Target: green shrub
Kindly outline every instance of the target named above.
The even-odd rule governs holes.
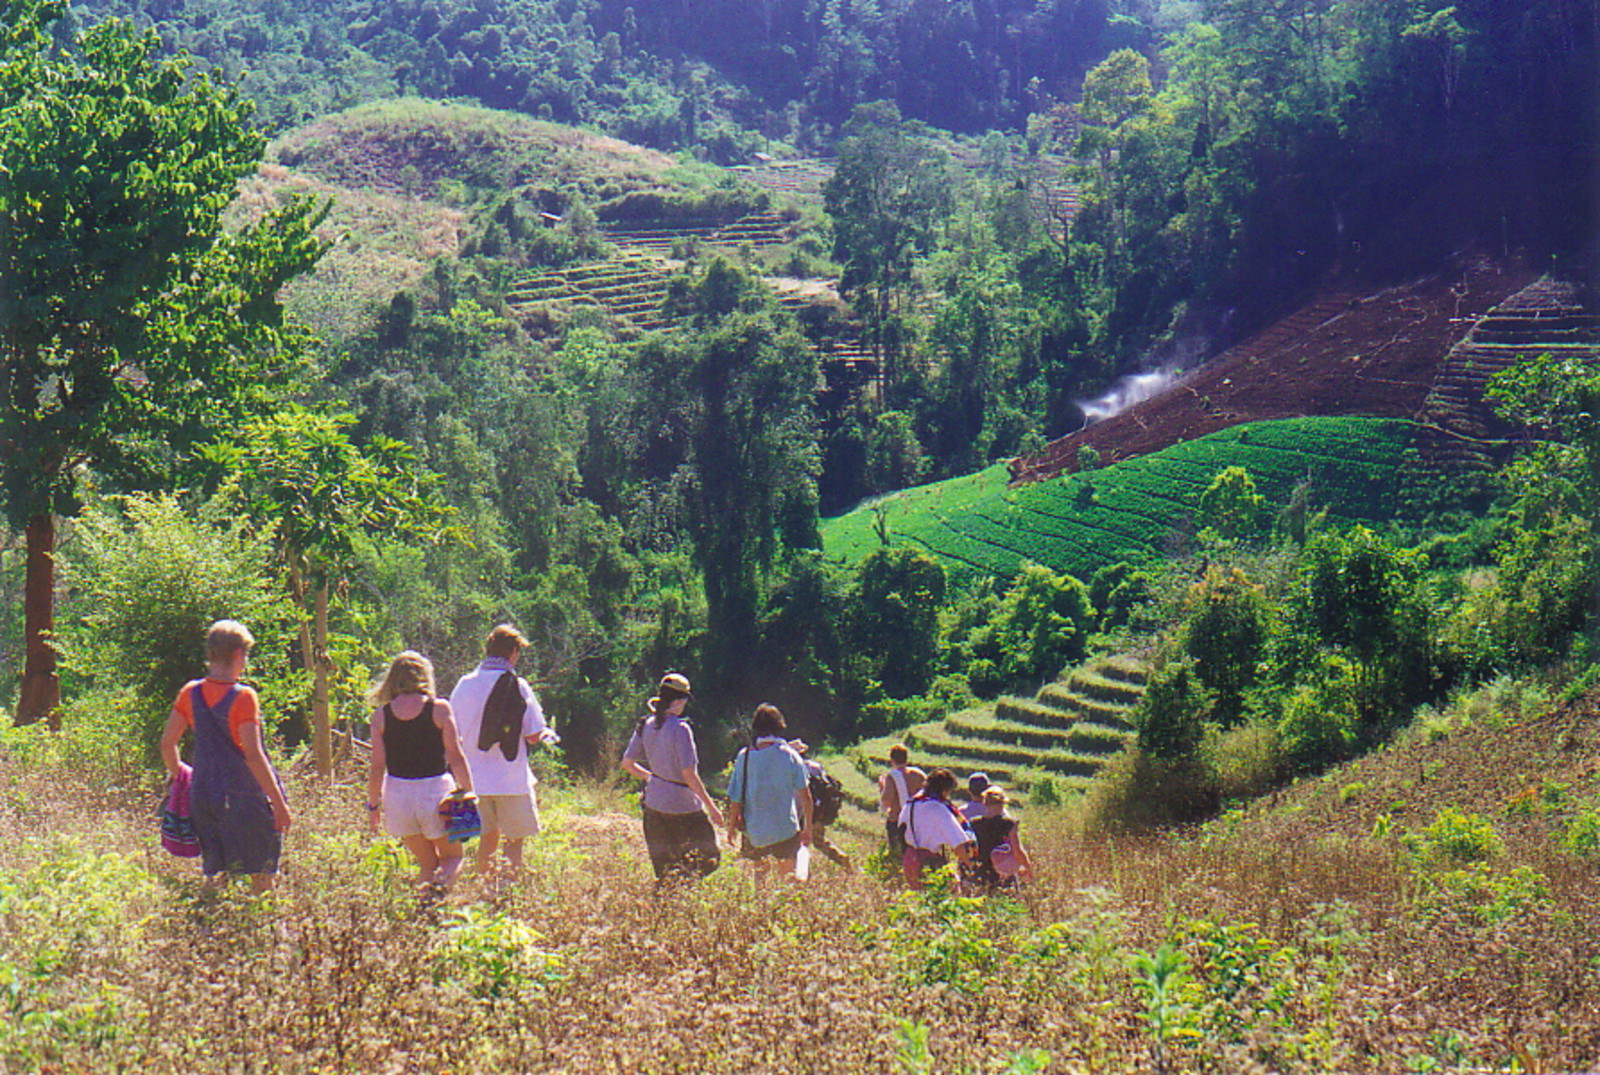
[[[1201,681],[1194,661],[1188,658],[1168,663],[1151,675],[1142,698],[1132,714],[1132,720],[1138,728],[1139,749],[1152,758],[1167,761],[1195,758],[1202,741],[1205,723],[1211,715],[1214,697]]]
[[[1239,570],[1224,571],[1213,567],[1190,592],[1183,636],[1185,651],[1194,658],[1196,670],[1208,688],[1216,694],[1212,717],[1225,726],[1235,724],[1243,714],[1246,693],[1255,683],[1267,633],[1267,613],[1263,590]]]
[[[1034,678],[1054,674],[1066,663],[1082,659],[1085,652],[1084,643],[1094,615],[1086,587],[1079,580],[1034,563],[1025,563],[997,607],[993,627],[1008,673],[1017,678]]]
[[[516,999],[546,990],[565,978],[566,962],[560,954],[541,947],[544,938],[527,923],[507,913],[480,906],[470,906],[454,912],[438,938],[434,951],[434,981],[454,983],[480,999]]]
[[[1284,759],[1302,771],[1317,771],[1348,757],[1356,738],[1355,670],[1351,662],[1336,655],[1325,656],[1315,679],[1295,687],[1285,702],[1278,723],[1278,732]]]
[[[1438,813],[1434,821],[1420,832],[1409,839],[1408,843],[1420,860],[1427,862],[1441,862],[1459,865],[1484,861],[1505,854],[1503,841],[1488,819],[1476,813],[1464,813],[1452,807],[1446,807]]]
[[[1590,804],[1580,811],[1568,824],[1561,840],[1561,847],[1570,853],[1589,860],[1600,860],[1600,811],[1595,804]]]
[[[1199,515],[1202,525],[1228,540],[1253,536],[1260,531],[1264,517],[1265,498],[1256,492],[1256,483],[1248,471],[1242,466],[1231,466],[1219,471],[1200,498]]]
[[[63,611],[59,640],[67,682],[101,691],[82,699],[67,715],[91,721],[120,744],[153,757],[175,695],[184,682],[204,672],[204,630],[216,619],[229,618],[245,621],[258,641],[251,661],[251,678],[263,691],[262,721],[270,728],[300,692],[287,667],[294,615],[277,582],[267,571],[274,558],[269,544],[216,502],[196,504],[167,494],[120,498],[88,508],[63,559],[62,575],[74,594]],[[107,710],[89,717],[83,711],[90,699]]]

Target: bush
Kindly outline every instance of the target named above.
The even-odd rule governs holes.
[[[1085,828],[1092,833],[1112,833],[1194,822],[1214,813],[1219,802],[1214,780],[1197,758],[1165,762],[1136,749],[1117,754],[1103,769],[1085,796]]]
[[[1200,518],[1203,525],[1220,537],[1228,540],[1253,536],[1259,532],[1264,518],[1264,497],[1257,493],[1254,479],[1244,467],[1232,466],[1219,472],[1202,495],[1200,501]]]
[[[1064,664],[1083,659],[1085,639],[1095,614],[1085,586],[1079,580],[1034,563],[1025,563],[997,607],[994,624],[994,637],[1001,650],[1007,671],[1016,678],[1036,678],[1057,673]]]
[[[1211,725],[1201,746],[1201,755],[1216,784],[1217,795],[1224,801],[1252,798],[1264,794],[1277,784],[1282,768],[1282,758],[1277,728],[1270,722],[1254,720],[1224,731]]]
[[[82,517],[62,565],[62,576],[74,593],[64,609],[59,640],[67,680],[101,693],[84,693],[74,707],[81,718],[86,703],[116,703],[103,714],[105,736],[128,748],[140,748],[153,759],[177,689],[204,671],[203,632],[214,619],[231,618],[246,622],[258,640],[250,671],[263,692],[262,719],[269,725],[298,694],[286,667],[293,629],[293,612],[275,580],[264,569],[274,559],[270,546],[215,502],[193,505],[172,494],[127,497],[89,508]]]
[[[1213,568],[1191,591],[1183,638],[1186,652],[1194,658],[1196,671],[1215,696],[1213,718],[1226,727],[1236,723],[1243,713],[1245,694],[1255,683],[1267,633],[1267,611],[1262,589],[1237,569],[1225,571]]]
[[[1131,718],[1138,728],[1138,743],[1141,751],[1152,758],[1164,761],[1195,758],[1201,743],[1205,724],[1212,712],[1214,697],[1201,681],[1193,661],[1186,659],[1169,663],[1150,676],[1144,693]]]
[[[1277,726],[1283,757],[1300,771],[1317,771],[1348,757],[1356,739],[1356,668],[1348,659],[1336,655],[1326,655],[1314,679],[1295,688],[1285,703]]]
[[[1504,843],[1490,821],[1478,814],[1462,812],[1452,807],[1446,807],[1437,814],[1434,821],[1408,842],[1416,856],[1424,862],[1461,865],[1501,857],[1505,851]]]

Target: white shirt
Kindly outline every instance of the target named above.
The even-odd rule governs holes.
[[[972,835],[947,805],[935,800],[913,799],[902,808],[898,822],[906,827],[906,841],[908,845],[937,853],[972,841]]]
[[[548,727],[536,696],[525,680],[518,678],[519,691],[527,704],[515,757],[508,760],[497,743],[487,751],[478,751],[477,746],[485,706],[492,689],[503,673],[512,669],[510,662],[502,658],[487,658],[471,673],[461,678],[450,697],[465,756],[472,774],[475,793],[482,795],[525,795],[531,792],[537,782],[527,763],[527,738],[545,735]]]

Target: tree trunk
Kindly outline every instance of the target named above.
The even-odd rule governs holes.
[[[314,752],[318,773],[326,779],[332,776],[333,766],[328,676],[328,586],[324,579],[317,584],[314,601],[315,649],[313,707]]]
[[[57,659],[50,637],[53,633],[56,529],[54,516],[46,511],[31,518],[26,525],[26,557],[24,603],[25,613],[25,663],[16,718],[18,725],[31,724],[44,719],[56,725],[60,700]]]

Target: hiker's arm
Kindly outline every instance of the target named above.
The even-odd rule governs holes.
[[[648,781],[654,774],[634,758],[624,757],[620,766],[627,772],[640,779]]]
[[[262,739],[260,721],[255,719],[241,726],[242,748],[247,765],[271,804],[275,827],[279,833],[286,833],[290,828],[292,820],[288,805],[266,755]]]
[[[812,840],[814,803],[807,784],[795,793],[796,802],[800,809],[801,821],[801,835],[803,843],[810,844]]]
[[[896,820],[899,812],[898,797],[892,779],[886,774],[880,778],[880,810],[886,814],[891,820]]]
[[[383,734],[383,715],[381,707],[373,713],[371,720],[371,743],[366,804],[368,815],[368,827],[370,832],[377,833],[379,815],[383,799],[383,780],[386,769],[386,756]]]
[[[442,735],[448,764],[455,777],[458,789],[469,794],[473,792],[472,776],[461,745],[458,729],[448,702],[436,701],[434,720]]]
[[[682,769],[682,779],[689,787],[699,801],[714,825],[720,827],[724,826],[724,816],[705,787],[696,767],[692,766]]]
[[[181,764],[179,754],[179,743],[185,730],[183,719],[175,707],[170,713],[163,734],[160,746],[161,755],[170,778],[176,780],[181,770]]]

